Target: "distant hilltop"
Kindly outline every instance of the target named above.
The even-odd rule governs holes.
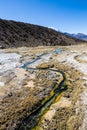
[[[64,32],[66,33],[63,33],[69,36],[73,36],[72,37],[76,38],[87,41],[87,35],[82,33],[72,34]]]
[[[85,44],[85,41],[80,40],[76,38],[74,38],[70,36],[69,36],[57,31],[50,28],[44,27],[37,25],[30,24],[21,22],[17,22],[9,20],[6,20],[0,19],[0,48],[22,47],[24,46],[28,47],[45,46],[51,46],[62,45],[66,46],[67,45],[71,45],[80,44],[84,42]]]

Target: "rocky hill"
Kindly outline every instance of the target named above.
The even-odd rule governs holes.
[[[0,48],[18,47],[24,46],[29,47],[42,46],[46,45],[44,46],[48,46],[65,45],[70,45],[79,44],[83,42],[84,41],[74,38],[73,38],[62,33],[56,31],[52,29],[36,25],[20,22],[11,21],[7,20],[4,20],[0,19]]]

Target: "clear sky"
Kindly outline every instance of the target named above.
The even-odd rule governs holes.
[[[5,19],[12,20],[21,21],[29,23],[36,24],[48,27],[53,27],[63,32],[76,33],[83,33],[87,34],[87,0],[0,0],[0,18]]]

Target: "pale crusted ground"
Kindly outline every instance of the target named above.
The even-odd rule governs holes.
[[[85,116],[81,127],[78,129],[83,130],[87,130],[87,122],[86,124],[87,118],[87,45],[79,45],[77,46],[59,47],[45,47],[27,48],[10,49],[2,50],[0,52],[0,100],[2,101],[5,96],[6,95],[13,91],[15,92],[21,90],[19,89],[23,89],[23,85],[26,88],[30,87],[33,92],[35,87],[34,81],[35,79],[35,73],[30,73],[28,72],[24,69],[20,68],[23,64],[34,59],[40,54],[44,53],[45,52],[50,52],[55,50],[59,48],[62,48],[62,53],[60,54],[55,53],[51,54],[48,54],[44,56],[42,56],[42,58],[33,64],[28,67],[35,67],[45,62],[47,62],[47,64],[50,60],[53,64],[54,62],[58,63],[61,63],[66,66],[69,65],[77,70],[82,72],[83,73],[82,82],[84,79],[83,86],[84,91],[82,91],[81,95],[80,93],[81,101],[77,101],[77,105],[82,104],[82,109]],[[44,122],[44,120],[48,120],[48,121],[52,120],[57,110],[61,108],[67,108],[72,107],[71,99],[70,101],[68,98],[62,97],[59,101],[52,104],[49,110],[43,117],[42,122]],[[27,78],[28,76],[28,80]],[[78,111],[77,109],[76,111]]]
[[[81,94],[82,104],[84,115],[83,126],[82,124],[81,130],[87,130],[87,45],[82,45],[78,46],[66,47],[66,50],[61,55],[58,59],[58,57],[56,58],[55,56],[55,60],[58,60],[60,62],[64,62],[64,64],[67,64],[68,63],[73,67],[80,71],[84,74],[84,77],[81,77],[85,80],[83,85],[84,89],[84,92]],[[78,56],[77,59],[74,57]]]
[[[56,103],[52,104],[49,110],[43,117],[43,121],[46,120],[51,121],[54,116],[56,112],[59,108],[64,108],[71,107],[71,101],[69,101],[69,99],[62,97],[61,100],[57,101]]]

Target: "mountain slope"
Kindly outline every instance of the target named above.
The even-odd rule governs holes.
[[[40,26],[36,25],[29,24],[25,23],[12,21],[4,20],[0,19],[0,46],[1,48],[18,47],[25,46],[29,47],[34,46],[32,47],[36,46],[40,46],[44,45],[48,46],[63,45],[72,45],[82,43],[83,41],[73,38],[69,36],[65,35],[62,33],[55,31],[55,30]]]
[[[87,41],[87,35],[80,33],[75,34],[63,33],[69,36],[83,40]]]

